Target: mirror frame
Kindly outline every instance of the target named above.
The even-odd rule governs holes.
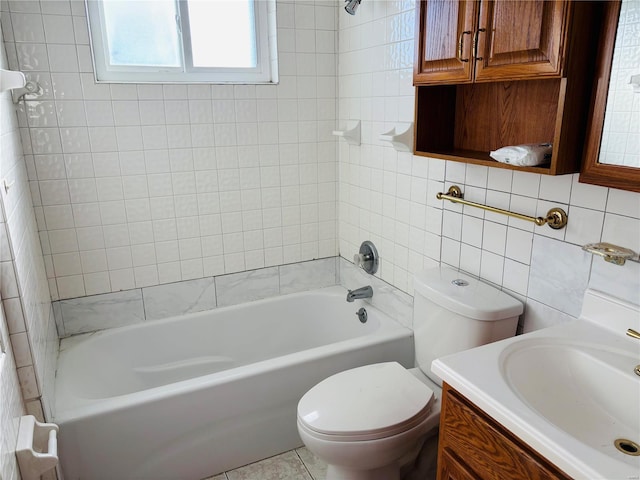
[[[586,135],[585,148],[579,182],[587,183],[637,192],[640,192],[640,168],[598,163],[603,130],[610,78],[613,55],[621,5],[621,0],[604,2],[603,21],[597,55],[594,82],[595,87],[592,95]]]

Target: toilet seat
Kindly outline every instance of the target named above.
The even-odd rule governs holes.
[[[298,421],[310,433],[323,438],[339,441],[358,441],[379,439],[395,435],[413,428],[426,420],[430,413],[432,405],[435,399],[433,391],[397,362],[389,362],[369,365],[344,371],[327,378],[309,390],[301,399],[298,405]]]

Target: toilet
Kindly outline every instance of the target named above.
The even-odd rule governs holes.
[[[435,436],[439,423],[442,380],[430,371],[431,362],[439,357],[513,336],[516,332],[518,317],[524,309],[521,302],[485,283],[449,268],[440,267],[422,271],[414,275],[414,301],[413,320],[416,368],[408,369],[395,362],[368,365],[340,372],[325,379],[310,389],[299,401],[297,412],[298,431],[306,447],[328,464],[326,480],[398,480],[410,471],[426,439]],[[428,448],[435,449],[435,442],[430,440]]]

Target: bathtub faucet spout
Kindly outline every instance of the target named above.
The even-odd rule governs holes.
[[[373,290],[371,286],[362,287],[354,290],[349,290],[346,298],[347,302],[352,302],[357,299],[371,298],[373,295]]]

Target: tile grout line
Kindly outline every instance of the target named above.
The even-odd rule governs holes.
[[[297,448],[293,450],[298,458],[301,462],[308,475],[310,480],[315,480],[315,478],[309,469],[309,468],[302,457],[299,455],[298,450]]]

